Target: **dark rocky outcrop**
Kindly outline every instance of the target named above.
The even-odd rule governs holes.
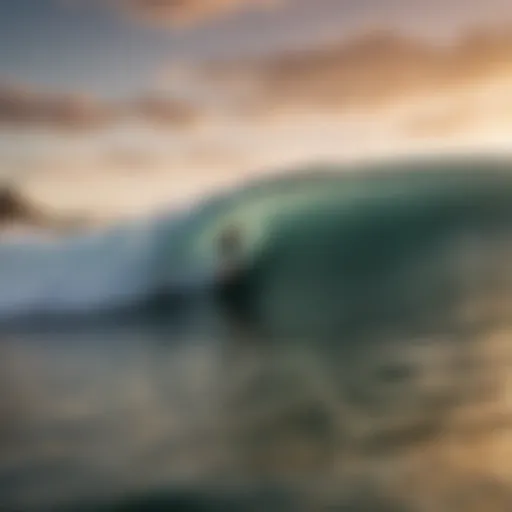
[[[16,191],[12,187],[5,186],[0,189],[0,226],[4,226],[7,224],[19,223],[23,224],[40,225],[45,223],[45,215],[38,209],[32,205]]]
[[[43,230],[55,233],[63,233],[84,229],[86,225],[85,219],[62,217],[47,212],[42,208],[33,204],[17,190],[11,186],[0,186],[0,233],[8,231],[12,229],[33,230],[31,229]]]

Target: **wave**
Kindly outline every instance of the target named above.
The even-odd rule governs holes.
[[[214,284],[217,261],[215,242],[220,232],[229,225],[236,225],[244,238],[244,260],[248,268],[260,268],[275,276],[276,270],[293,281],[290,273],[294,267],[299,268],[301,259],[310,263],[301,269],[303,280],[292,287],[304,286],[305,274],[318,285],[318,266],[339,279],[323,279],[322,286],[331,281],[337,288],[350,288],[351,300],[355,300],[363,275],[371,275],[387,259],[409,254],[410,242],[424,252],[422,244],[430,232],[442,232],[448,218],[458,217],[458,231],[464,231],[464,223],[475,219],[476,213],[495,219],[510,207],[512,195],[512,167],[509,161],[487,158],[471,158],[397,162],[355,168],[335,167],[307,168],[254,182],[234,191],[212,197],[183,211],[170,213],[59,241],[28,240],[0,243],[0,320],[22,314],[45,313],[61,314],[115,308],[139,303],[163,292],[184,294],[208,292]],[[288,263],[270,269],[270,261],[284,260]],[[329,248],[321,251],[311,258],[312,246]],[[352,254],[353,268],[346,261],[348,252]],[[396,242],[396,233],[401,230],[401,243]],[[344,267],[339,263],[345,257]]]
[[[127,224],[84,235],[74,236],[57,241],[31,240],[4,243],[0,245],[0,319],[22,314],[59,314],[106,309],[131,305],[143,301],[164,290],[177,291],[201,286],[207,277],[189,274],[183,263],[183,241],[193,220],[193,214],[165,216]]]

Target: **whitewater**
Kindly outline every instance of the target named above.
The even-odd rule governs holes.
[[[202,276],[197,271],[194,275],[184,262],[191,262],[186,256],[187,245],[186,234],[196,220],[192,212],[178,214],[174,213],[155,218],[102,229],[95,232],[53,240],[32,240],[26,236],[24,240],[3,242],[0,246],[0,320],[23,314],[59,314],[89,312],[133,305],[150,298],[157,293],[182,291],[202,287],[206,284],[208,276]]]

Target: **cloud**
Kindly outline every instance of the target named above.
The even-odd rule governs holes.
[[[199,112],[190,105],[175,100],[156,97],[145,97],[135,103],[133,107],[134,111],[143,119],[156,125],[165,127],[170,125],[189,126],[194,125],[200,118]]]
[[[138,19],[158,24],[184,25],[188,25],[203,21],[226,16],[242,10],[267,8],[275,4],[277,0],[117,0],[117,5],[126,13]]]
[[[116,117],[114,109],[106,106],[89,97],[77,94],[59,95],[45,95],[36,93],[29,89],[19,86],[0,86],[0,125],[17,126],[44,126],[69,130],[96,129],[110,124]]]
[[[470,105],[452,105],[445,108],[424,113],[414,117],[405,125],[405,134],[414,138],[437,137],[448,137],[464,133],[477,125],[480,119],[479,113],[474,110]]]
[[[453,136],[473,136],[479,133],[485,137],[502,134],[506,136],[512,127],[512,101],[510,94],[512,87],[512,74],[505,77],[497,77],[491,81],[479,84],[474,87],[461,88],[455,96],[439,97],[430,102],[417,102],[410,111],[412,115],[408,116],[403,125],[403,132],[406,136],[419,139],[426,138],[441,138],[445,140]]]
[[[197,71],[207,88],[215,89],[219,96],[237,98],[244,114],[271,114],[293,110],[342,111],[357,109],[372,109],[403,101],[410,97],[454,90],[512,72],[512,30],[485,29],[468,32],[453,44],[444,46],[389,31],[377,31],[365,33],[349,41],[305,51],[258,59],[210,64]]]
[[[189,127],[199,118],[198,114],[192,106],[168,98],[148,97],[118,103],[101,101],[97,99],[76,93],[66,94],[49,94],[27,88],[22,86],[0,85],[0,127],[17,128],[37,127],[70,132],[100,130],[134,119],[148,124],[172,128],[182,128]]]

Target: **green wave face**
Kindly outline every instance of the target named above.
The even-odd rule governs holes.
[[[353,169],[326,169],[289,175],[249,186],[225,198],[217,214],[207,219],[197,234],[194,247],[195,254],[209,265],[216,265],[215,241],[227,226],[236,226],[243,235],[243,257],[250,271],[252,301],[264,317],[283,324],[300,326],[299,330],[315,325],[345,326],[353,322],[385,323],[404,315],[427,318],[434,310],[454,312],[467,297],[467,283],[473,280],[489,281],[493,258],[498,258],[502,267],[510,259],[503,254],[509,235],[512,204],[512,168],[507,160],[465,160],[406,162]],[[478,260],[471,269],[463,270],[467,258],[475,255],[478,246]]]

